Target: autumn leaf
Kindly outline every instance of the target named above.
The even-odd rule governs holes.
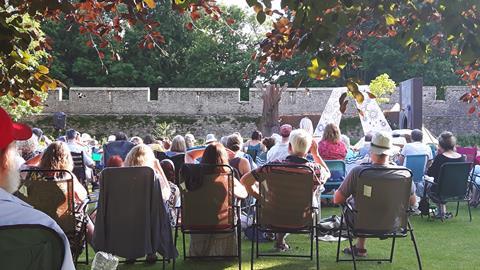
[[[396,21],[395,17],[390,14],[387,14],[383,17],[385,17],[386,24],[390,26],[390,25],[394,25],[396,22]]]
[[[367,92],[368,97],[371,99],[376,99],[377,97],[373,94],[371,92]]]
[[[347,93],[346,92],[344,93],[340,96],[339,101],[340,106],[343,104],[347,96]]]
[[[471,109],[468,110],[468,114],[473,114],[475,112],[476,108],[473,106],[469,108]]]
[[[343,115],[344,114],[347,108],[348,100],[345,100],[340,106],[340,111]]]
[[[37,68],[38,72],[41,74],[47,74],[49,73],[49,69],[45,66],[43,65],[39,65]]]
[[[154,9],[156,5],[155,1],[153,0],[143,0],[143,2],[145,2],[150,9]]]

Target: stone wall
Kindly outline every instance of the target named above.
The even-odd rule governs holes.
[[[261,92],[257,89],[250,89],[248,101],[239,101],[239,89],[232,88],[226,89],[216,89],[194,88],[187,89],[171,88],[158,88],[158,100],[150,100],[150,88],[69,88],[69,100],[62,100],[61,90],[50,93],[47,100],[43,118],[48,119],[52,112],[63,111],[69,116],[78,115],[92,115],[92,117],[109,115],[120,116],[140,116],[145,115],[152,116],[177,117],[177,120],[184,118],[195,119],[196,135],[203,136],[210,131],[224,128],[235,130],[243,129],[233,119],[240,118],[257,119],[261,117],[262,107]],[[449,130],[462,135],[477,133],[480,131],[480,124],[476,115],[471,116],[466,113],[470,105],[459,102],[459,97],[469,89],[465,87],[446,87],[445,100],[436,100],[436,88],[425,86],[423,93],[423,113],[424,123],[435,135],[444,130]],[[289,88],[282,96],[280,107],[280,116],[299,116],[303,115],[320,116],[324,108],[333,88],[310,88],[307,93],[304,88],[298,89]],[[228,127],[219,125],[213,121],[205,121],[209,116],[229,118]],[[383,109],[390,109],[399,99],[397,91],[391,98],[390,103],[381,105]],[[352,117],[357,115],[354,106],[349,106],[345,117]],[[122,128],[122,120],[117,125],[104,130],[110,132],[117,128]],[[256,120],[250,123],[248,129],[254,129]],[[296,117],[291,124],[298,125]],[[147,128],[142,128],[136,126],[146,132]],[[36,121],[33,117],[30,121]]]

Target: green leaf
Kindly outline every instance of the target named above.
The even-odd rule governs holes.
[[[256,0],[246,0],[246,1],[250,8],[251,7],[252,7],[256,4],[258,4],[258,1]]]

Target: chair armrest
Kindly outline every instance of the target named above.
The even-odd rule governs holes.
[[[433,181],[429,179],[424,178],[424,182],[427,182],[433,185],[437,185],[438,184]]]

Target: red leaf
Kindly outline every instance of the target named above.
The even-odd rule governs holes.
[[[98,55],[100,59],[104,59],[105,56],[103,52],[101,50],[100,52],[99,50]]]
[[[151,42],[150,41],[147,45],[148,50],[149,49],[153,49],[154,48],[154,44]]]
[[[186,24],[185,27],[186,29],[191,30],[193,29],[193,23],[190,22]]]
[[[93,43],[92,40],[88,40],[86,43],[86,46],[91,47],[93,47]]]
[[[235,23],[235,20],[232,18],[228,18],[226,21],[228,25],[231,25]]]
[[[199,12],[195,11],[194,11],[192,12],[191,12],[190,16],[193,21],[195,21],[201,17],[201,14]]]

